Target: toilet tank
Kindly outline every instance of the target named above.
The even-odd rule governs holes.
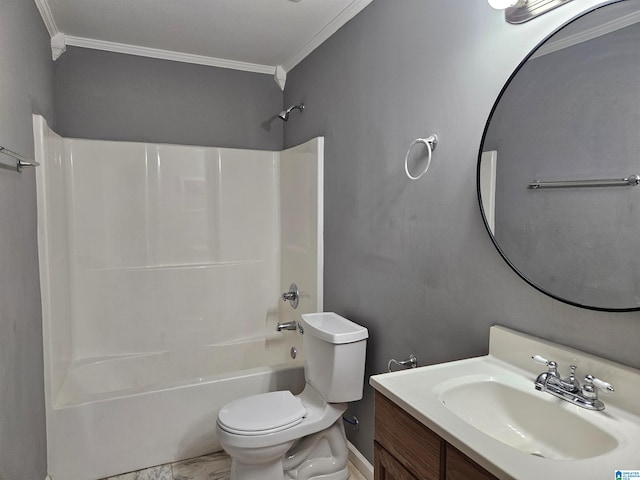
[[[362,398],[364,382],[364,371],[368,330],[364,327],[354,323],[335,313],[329,312],[322,313],[303,314],[301,323],[303,328],[303,345],[305,356],[305,380],[321,394],[326,401],[336,403],[356,401]]]

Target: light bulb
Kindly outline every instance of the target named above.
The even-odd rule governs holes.
[[[503,10],[507,8],[514,7],[520,7],[526,4],[526,0],[488,0],[489,5],[494,9]]]

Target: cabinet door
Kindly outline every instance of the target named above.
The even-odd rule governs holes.
[[[418,480],[407,470],[388,452],[376,442],[374,442],[374,466],[375,480]]]
[[[446,448],[446,479],[449,480],[499,480],[498,479],[479,465],[462,453],[447,443]]]
[[[412,472],[419,480],[439,480],[442,476],[444,457],[443,440],[433,432],[380,393],[376,393],[375,404],[375,430],[374,439],[399,462]]]

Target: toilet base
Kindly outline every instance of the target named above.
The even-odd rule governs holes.
[[[348,459],[348,450],[345,432],[342,418],[339,418],[332,426],[322,431],[303,438],[296,443],[287,453],[283,464],[285,480],[346,480],[349,476],[347,465]]]
[[[349,476],[348,468],[345,468],[337,472],[309,477],[309,480],[348,480]],[[285,476],[285,480],[293,479],[294,477]]]
[[[339,471],[334,473],[315,476],[309,478],[309,480],[348,480],[349,474],[348,468],[345,468]],[[288,480],[292,478],[292,477],[285,476],[285,479]]]
[[[231,472],[230,480],[283,480],[283,462],[285,454],[295,442],[291,441],[273,446],[253,449],[248,450],[225,447],[232,459]]]
[[[348,448],[341,416],[333,425],[326,429],[298,440],[272,446],[248,449],[232,447],[222,444],[232,458],[231,475],[230,480],[347,480],[349,476],[347,464],[348,460]]]
[[[248,464],[243,464],[235,460],[232,460],[231,475],[229,480],[283,480],[283,474],[282,461],[277,461],[262,465]]]

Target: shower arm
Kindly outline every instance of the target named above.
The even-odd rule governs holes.
[[[303,102],[298,105],[294,105],[285,110],[281,111],[278,115],[279,118],[284,121],[288,121],[290,112],[295,109],[297,109],[301,112],[303,111],[305,107]]]
[[[303,103],[302,103],[298,105],[294,105],[290,107],[285,111],[288,113],[290,113],[293,109],[297,109],[302,112],[304,109],[305,108]]]

